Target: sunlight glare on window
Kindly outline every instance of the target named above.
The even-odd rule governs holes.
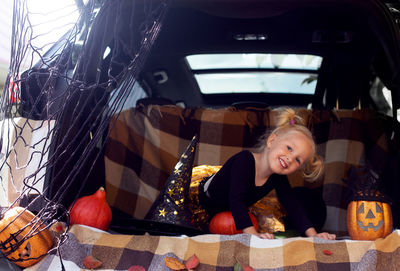
[[[200,69],[213,69],[236,68],[270,68],[291,69],[314,70],[319,70],[322,61],[322,57],[312,55],[292,54],[257,54],[249,53],[247,54],[207,54],[191,55],[186,57],[187,60],[191,69],[195,70]]]
[[[244,54],[206,54],[192,55],[185,57],[188,63],[193,72],[200,89],[203,94],[228,93],[279,93],[314,94],[318,77],[318,71],[321,65],[322,57],[312,55],[292,54],[265,54],[248,53]]]

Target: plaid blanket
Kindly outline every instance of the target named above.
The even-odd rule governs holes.
[[[194,134],[198,134],[199,138],[194,165],[221,165],[234,154],[242,150],[251,148],[257,141],[258,137],[268,129],[274,127],[277,110],[250,108],[239,110],[232,108],[217,109],[195,108],[183,109],[177,106],[159,106],[152,105],[124,111],[110,123],[110,137],[106,146],[105,162],[107,201],[113,207],[136,218],[143,218],[156,198],[183,151],[189,143]],[[325,161],[325,175],[315,183],[305,182],[297,173],[288,177],[293,186],[306,186],[320,191],[327,206],[327,218],[323,230],[342,235],[348,235],[346,223],[346,188],[343,182],[351,165],[359,167],[369,163],[377,173],[382,171],[390,148],[387,138],[392,122],[391,118],[367,109],[361,110],[299,110],[299,114],[306,120],[316,139],[318,153]]]
[[[181,236],[177,237],[154,236],[148,235],[119,235],[106,233],[84,226],[74,225],[68,234],[68,240],[62,246],[60,251],[65,268],[69,271],[84,269],[83,260],[85,256],[92,255],[103,263],[99,270],[126,270],[133,265],[143,266],[147,270],[172,270],[165,266],[165,257],[174,257],[183,262],[195,253],[200,262],[195,271],[214,270],[232,270],[237,261],[250,266],[257,270],[370,270],[400,270],[400,230],[396,230],[385,238],[372,241],[363,241],[341,240],[329,241],[317,238],[292,238],[267,240],[246,234],[240,234],[231,236],[221,235],[202,235],[194,237]],[[61,270],[60,259],[55,253],[46,256],[41,262],[25,270],[33,271],[48,270]]]
[[[44,183],[44,177],[46,173],[46,167],[49,151],[49,147],[52,137],[52,133],[48,134],[54,128],[55,120],[41,121],[28,119],[20,117],[10,119],[8,118],[0,121],[2,143],[0,147],[1,148],[0,161],[0,176],[2,188],[0,190],[0,206],[4,207],[8,206],[16,200],[20,194],[25,194],[28,190],[31,194],[33,189],[29,189],[24,183],[34,187],[39,191],[43,191]]]

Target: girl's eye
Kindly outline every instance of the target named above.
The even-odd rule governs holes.
[[[289,146],[287,146],[287,149],[290,151],[292,151],[292,148]]]
[[[296,158],[296,160],[300,165],[301,163],[301,162],[299,158]]]

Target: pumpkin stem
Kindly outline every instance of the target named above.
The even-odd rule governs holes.
[[[98,191],[95,192],[94,196],[100,199],[105,199],[105,189],[102,187],[100,187]]]

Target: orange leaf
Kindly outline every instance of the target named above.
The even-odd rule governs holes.
[[[99,268],[102,264],[102,262],[94,257],[95,256],[90,255],[88,256],[86,256],[83,261],[83,265],[88,269],[94,269]]]
[[[185,265],[186,269],[191,270],[197,267],[199,264],[200,263],[199,260],[195,254],[189,258],[186,262]]]
[[[165,265],[169,268],[173,270],[181,270],[185,269],[185,265],[178,260],[178,259],[171,257],[166,257],[165,260]]]
[[[332,255],[333,254],[332,251],[328,250],[323,250],[323,253],[326,255]]]

